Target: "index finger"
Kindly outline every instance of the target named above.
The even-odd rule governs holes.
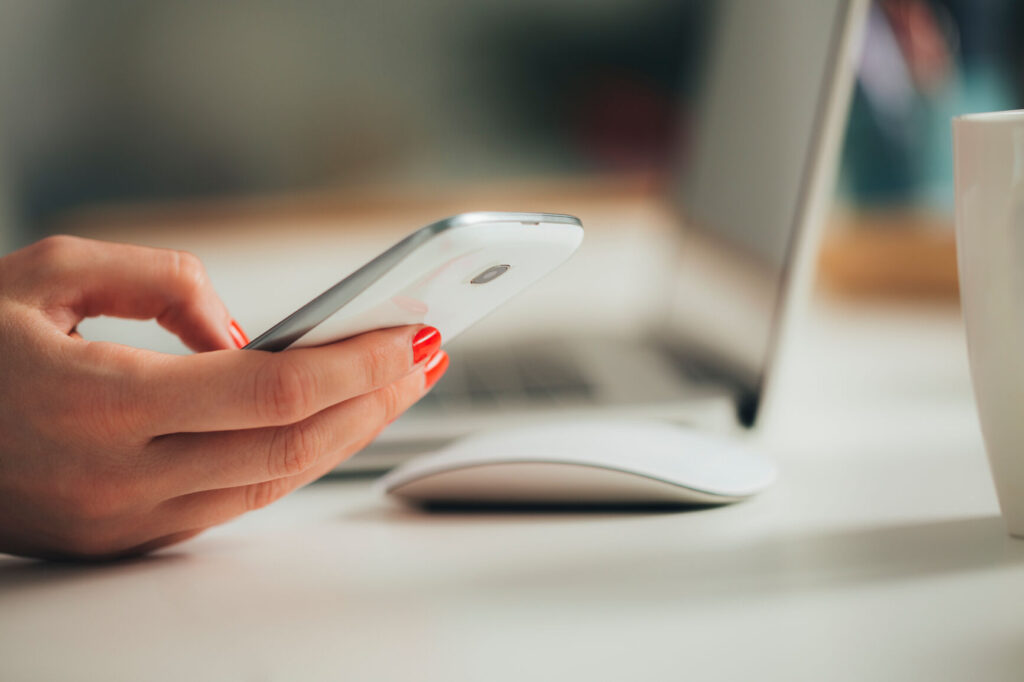
[[[408,374],[440,348],[441,340],[438,330],[425,326],[409,326],[371,332],[321,347],[296,349],[275,353],[260,351],[217,351],[189,356],[167,356],[158,366],[145,368],[135,380],[131,393],[142,419],[154,436],[169,433],[229,430],[283,425],[298,422],[330,406],[386,386]]]
[[[103,315],[140,319],[154,318],[163,326],[177,335],[192,349],[205,351],[236,347],[230,328],[232,319],[213,287],[200,260],[186,252],[99,241],[66,236],[53,236],[29,246],[17,255],[23,259],[28,276],[23,279],[37,305],[54,314],[60,311],[59,323],[71,329],[84,317]]]

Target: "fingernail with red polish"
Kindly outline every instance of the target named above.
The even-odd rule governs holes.
[[[429,359],[424,368],[426,381],[425,388],[429,389],[438,381],[448,368],[449,364],[449,357],[445,351],[439,351],[434,356]]]
[[[249,344],[249,340],[245,333],[235,319],[231,319],[229,325],[228,330],[232,339],[238,348],[241,348]]]
[[[441,337],[439,332],[435,327],[426,326],[418,331],[413,338],[412,343],[414,365],[434,356],[440,348],[441,344]]]

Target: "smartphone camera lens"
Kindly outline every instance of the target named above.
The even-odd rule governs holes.
[[[504,264],[492,266],[486,269],[469,281],[472,284],[486,284],[498,278],[510,269],[510,265]]]

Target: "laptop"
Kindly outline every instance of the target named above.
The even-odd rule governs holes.
[[[615,298],[623,289],[643,288],[644,319],[623,320],[608,312],[603,329],[573,322],[534,333],[480,335],[474,330],[452,344],[450,370],[429,395],[386,430],[363,454],[343,464],[339,471],[381,470],[471,432],[518,423],[604,415],[665,419],[717,430],[748,429],[756,425],[787,325],[809,288],[818,235],[832,192],[867,0],[771,1],[726,0],[716,3],[696,107],[681,125],[680,143],[656,206],[638,219],[658,224],[588,232],[581,252],[547,289],[552,295],[531,298],[533,309],[518,311],[518,329],[533,329],[532,319],[575,318],[575,307],[603,311],[593,300]],[[546,311],[541,300],[556,299]],[[617,267],[631,260],[633,269]]]

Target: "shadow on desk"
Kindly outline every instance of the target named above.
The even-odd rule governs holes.
[[[56,562],[12,557],[0,554],[0,596],[7,592],[21,588],[41,587],[50,584],[62,584],[94,578],[109,578],[121,573],[131,572],[135,573],[148,567],[165,570],[171,566],[188,563],[189,555],[178,548],[162,553],[111,562]]]
[[[918,579],[957,573],[998,570],[1024,563],[1024,542],[1007,537],[1000,517],[980,517],[851,530],[836,533],[781,536],[728,547],[703,548],[686,544],[685,534],[666,534],[666,542],[653,551],[651,542],[640,548],[626,541],[620,551],[609,552],[610,543],[566,543],[548,555],[520,556],[515,564],[503,563],[500,557],[483,552],[473,560],[486,563],[488,570],[477,572],[472,590],[490,593],[541,592],[552,588],[564,599],[592,599],[594,594],[605,594],[609,600],[627,599],[631,602],[800,591],[879,581]],[[50,584],[115,579],[120,573],[176,570],[179,565],[204,564],[202,552],[188,552],[187,545],[147,557],[108,564],[64,564],[0,557],[0,596],[12,590],[43,588]],[[505,522],[530,520],[542,525],[566,514],[532,513],[427,514],[400,508],[379,508],[345,516],[344,524],[422,525],[424,530],[441,531],[466,524],[495,526],[491,537],[500,544]],[[444,572],[430,571],[398,589],[465,592],[467,585],[455,575],[449,579]],[[282,552],[292,551],[289,537],[275,536]],[[606,521],[633,516],[607,513],[599,517]]]
[[[583,598],[598,594],[635,603],[649,599],[656,600],[748,595],[831,588],[877,581],[909,580],[961,573],[998,570],[1024,564],[1024,541],[1010,538],[999,516],[914,523],[840,531],[833,534],[784,535],[732,546],[700,547],[700,542],[688,544],[684,533],[667,533],[664,544],[653,552],[649,541],[639,548],[624,541],[619,553],[609,553],[609,544],[599,547],[583,542],[532,560],[477,573],[476,589],[531,593],[551,588],[570,601],[575,591]],[[492,524],[528,520],[540,523],[567,516],[565,511],[554,514],[501,512],[461,514],[449,510],[439,516],[393,506],[346,516],[346,520],[388,524],[414,524],[426,527]],[[429,588],[446,589],[448,582],[441,578]],[[451,580],[452,590],[462,590],[466,587]]]

